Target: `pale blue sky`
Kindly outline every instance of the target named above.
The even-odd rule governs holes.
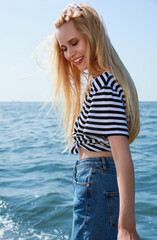
[[[0,0],[0,85],[0,101],[46,101],[48,96],[51,83],[49,74],[38,67],[35,61],[34,53],[37,45],[46,38],[46,36],[54,30],[54,22],[62,10],[73,1],[64,0]],[[85,2],[90,3],[104,19],[110,39],[134,80],[138,93],[140,101],[157,101],[157,76],[156,72],[157,68],[157,0],[90,0]]]

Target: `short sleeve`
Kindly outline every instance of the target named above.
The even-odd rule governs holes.
[[[108,85],[101,88],[92,96],[90,108],[88,112],[88,117],[86,123],[85,122],[84,134],[93,135],[107,136],[116,135],[124,135],[128,137],[129,137],[127,124],[126,117],[126,110],[125,99],[124,94],[122,89],[119,85],[115,87],[115,89]]]

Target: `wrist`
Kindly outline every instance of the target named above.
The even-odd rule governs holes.
[[[123,228],[119,228],[121,229],[118,229],[118,233],[117,240],[126,239],[135,239],[133,240],[137,239],[135,240],[141,240],[136,230],[137,229],[135,229],[131,231],[127,229]]]
[[[136,223],[134,215],[133,216],[127,215],[126,216],[122,215],[124,216],[119,216],[118,225],[118,229],[125,229],[129,231],[130,232],[134,232],[136,228]]]

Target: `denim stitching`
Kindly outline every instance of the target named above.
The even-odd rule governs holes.
[[[117,228],[118,224],[113,223],[113,218],[112,220],[113,216],[112,214],[111,216],[111,212],[109,199],[115,196],[119,196],[119,193],[117,192],[107,192],[109,193],[105,193],[107,201],[109,215],[110,221],[110,226],[114,228]]]
[[[87,188],[86,186],[86,192],[87,200],[86,209],[86,213],[84,227],[84,240],[86,239],[87,231],[88,215],[89,217],[90,209],[89,199],[90,197],[90,184]]]

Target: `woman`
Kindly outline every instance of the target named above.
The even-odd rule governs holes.
[[[74,173],[74,208],[73,217],[72,240],[116,240],[140,240],[136,230],[134,207],[134,195],[135,191],[134,180],[134,170],[130,152],[129,145],[136,137],[139,131],[140,126],[138,100],[136,89],[130,76],[111,43],[103,25],[102,21],[97,13],[91,6],[76,3],[67,6],[61,14],[55,24],[54,43],[51,54],[51,64],[53,68],[54,76],[54,80],[55,98],[62,96],[62,105],[66,138],[69,139],[68,147],[73,143],[70,150],[71,153],[79,153],[79,159],[76,163]]]

